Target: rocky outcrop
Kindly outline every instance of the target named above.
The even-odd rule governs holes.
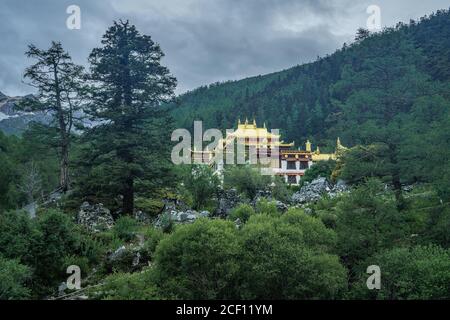
[[[105,208],[102,203],[91,205],[87,202],[84,202],[81,206],[77,216],[77,223],[83,225],[90,230],[94,232],[98,232],[102,231],[107,230],[113,227],[114,221],[109,209]]]
[[[169,212],[164,212],[158,216],[154,223],[155,227],[163,228],[165,224],[167,224],[169,220],[174,223],[181,224],[188,223],[192,223],[200,218],[205,218],[210,216],[209,211],[205,211],[197,212],[197,211],[189,209],[185,211],[179,211],[173,210]]]
[[[231,189],[227,190],[222,190],[219,192],[217,201],[218,203],[217,209],[215,210],[214,215],[222,217],[227,217],[233,208],[234,208],[243,202],[236,189]]]
[[[135,210],[134,213],[134,218],[139,222],[145,224],[150,224],[152,221],[151,217],[146,213],[141,210]]]
[[[315,202],[319,200],[323,196],[326,194],[331,197],[334,197],[349,190],[349,188],[343,180],[339,180],[335,185],[331,184],[326,178],[320,177],[307,184],[306,184],[297,192],[292,196],[292,203],[296,205],[311,202]]]
[[[136,245],[132,244],[128,245],[124,245],[120,247],[114,251],[109,253],[107,256],[105,263],[106,268],[110,271],[117,270],[115,271],[129,272],[133,272],[141,269],[144,267],[149,265],[150,257],[146,253],[144,248],[143,243]]]

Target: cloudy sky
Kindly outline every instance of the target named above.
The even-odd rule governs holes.
[[[313,60],[317,57],[333,52],[345,42],[351,42],[358,27],[365,27],[369,15],[366,11],[369,5],[378,5],[381,10],[381,25],[390,27],[400,20],[406,22],[420,17],[438,9],[449,8],[448,0],[299,0],[78,0],[0,0],[0,91],[8,95],[22,95],[33,91],[21,81],[24,68],[31,63],[24,55],[27,45],[31,43],[43,48],[47,48],[52,40],[61,41],[77,63],[85,65],[89,52],[100,43],[102,35],[114,19],[129,19],[141,32],[152,36],[153,40],[159,43],[166,55],[163,62],[178,79],[177,94],[212,82],[237,79],[276,71]],[[78,5],[81,10],[81,30],[71,30],[66,27],[67,14],[66,10],[69,5]]]

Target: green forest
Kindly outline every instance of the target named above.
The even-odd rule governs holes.
[[[354,42],[316,61],[272,74],[205,86],[179,96],[174,95],[177,79],[163,63],[164,54],[159,45],[128,21],[116,21],[105,33],[100,44],[90,52],[87,68],[75,64],[60,42],[54,41],[45,49],[30,44],[25,54],[30,62],[23,79],[38,90],[34,98],[23,99],[16,108],[49,112],[53,118],[49,124],[33,123],[19,135],[0,135],[0,299],[258,299],[369,299],[392,300],[417,299],[450,299],[450,10],[441,10],[428,16],[375,33],[359,28]],[[285,141],[295,141],[298,146],[308,139],[325,151],[333,151],[337,136],[348,149],[338,160],[318,164],[307,170],[300,186],[289,186],[283,180],[261,175],[257,169],[246,165],[226,167],[223,183],[208,166],[174,165],[171,161],[171,132],[177,128],[192,129],[194,120],[203,120],[205,128],[234,129],[238,120],[247,118],[280,130]],[[332,184],[345,180],[349,190],[300,205],[291,203],[292,195],[318,177],[325,178]],[[82,289],[60,288],[68,277],[67,268],[72,265],[80,266]],[[373,290],[367,288],[367,267],[372,265],[381,267],[381,288]],[[202,216],[187,224],[174,220],[170,203],[177,210],[201,212]],[[111,223],[86,223],[80,216],[90,210],[110,214]],[[231,194],[237,199],[226,213],[220,211],[225,194]],[[30,215],[29,204],[35,204],[36,213]]]

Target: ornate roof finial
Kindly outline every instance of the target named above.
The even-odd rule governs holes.
[[[238,125],[241,125],[241,121],[239,117],[238,120]]]
[[[245,123],[247,126],[248,122],[248,118],[246,117]]]
[[[306,145],[306,150],[307,152],[311,152],[311,144],[309,140],[307,140]]]
[[[341,147],[342,146],[341,143],[339,136],[337,139],[337,147]]]
[[[266,126],[266,122],[263,123],[263,128],[266,129],[267,129]]]
[[[253,124],[256,128],[256,121],[254,117],[253,120]]]

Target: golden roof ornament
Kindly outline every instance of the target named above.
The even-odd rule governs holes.
[[[306,145],[306,150],[307,152],[311,152],[312,148],[311,150],[311,144],[309,140],[307,140]]]

